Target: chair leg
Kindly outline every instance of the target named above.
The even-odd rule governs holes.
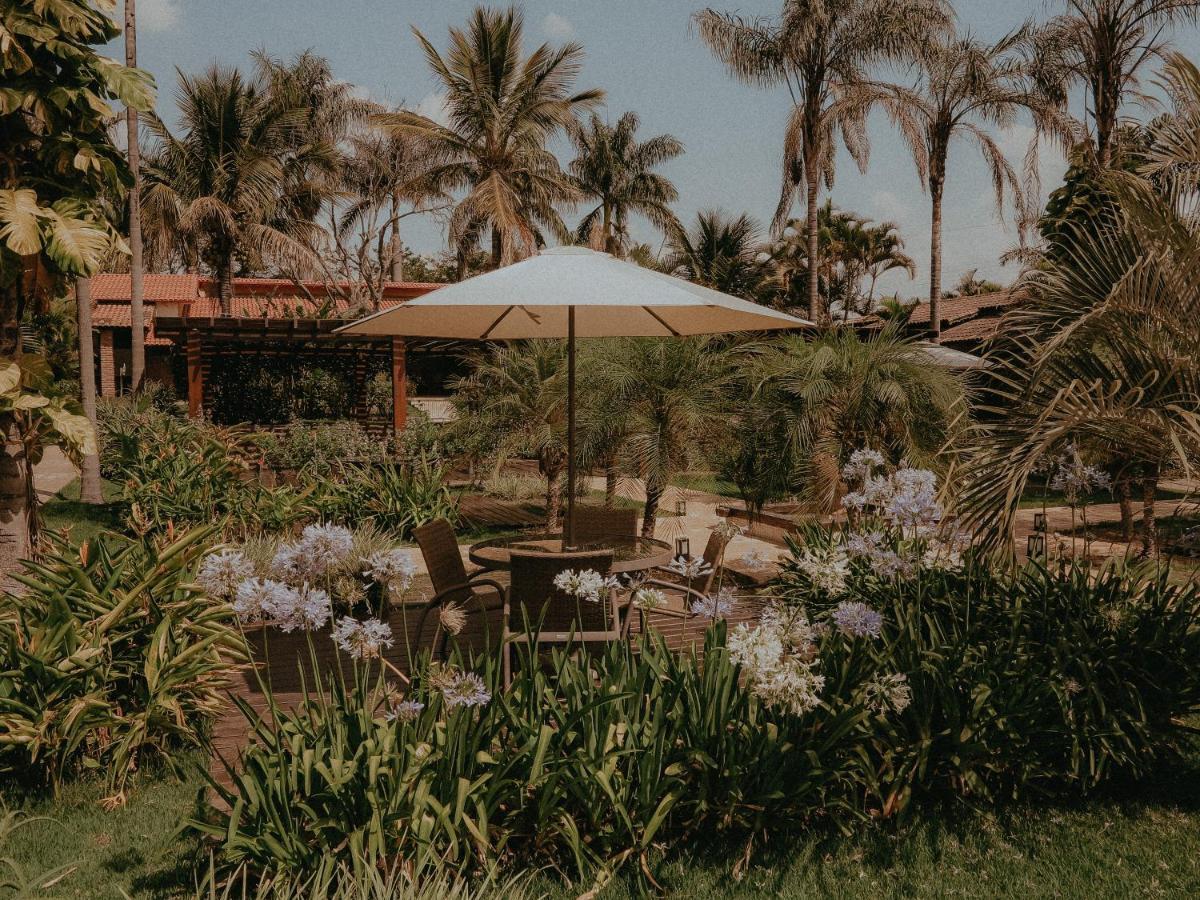
[[[502,658],[502,672],[504,688],[507,690],[511,686],[512,680],[512,645],[510,639],[509,629],[505,626],[502,630],[502,646],[501,650]]]

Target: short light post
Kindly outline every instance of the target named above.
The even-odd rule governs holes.
[[[686,537],[680,537],[675,539],[675,558],[690,559],[690,540]]]

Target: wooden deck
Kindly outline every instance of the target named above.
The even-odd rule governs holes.
[[[307,636],[301,632],[286,634],[273,627],[250,634],[254,657],[260,664],[258,673],[248,670],[236,674],[230,693],[247,701],[260,715],[267,711],[267,701],[260,684],[260,677],[270,684],[276,700],[285,709],[302,701],[304,684],[313,685],[314,663],[319,672],[329,672],[340,662],[346,668],[349,663],[345,655],[337,653],[327,629],[313,635],[311,652]],[[406,674],[410,669],[406,646],[412,646],[415,655],[430,646],[435,632],[431,623],[418,635],[419,620],[424,606],[423,598],[432,594],[427,580],[415,585],[408,606],[394,608],[389,620],[396,644],[384,654],[387,660]],[[235,763],[249,736],[249,725],[243,714],[232,701],[214,727],[212,775],[222,784],[231,783],[223,760]],[[652,614],[651,625],[673,649],[682,651],[692,647],[701,651],[708,621],[700,618],[683,619]],[[486,634],[494,637],[500,634],[500,613],[472,614],[465,629],[458,639],[464,647],[481,650],[487,646]],[[729,619],[730,624],[758,620],[764,601],[751,590],[743,594]],[[640,630],[635,617],[634,634]]]

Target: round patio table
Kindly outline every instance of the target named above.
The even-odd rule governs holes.
[[[557,554],[562,552],[562,533],[541,532],[486,540],[468,547],[468,556],[471,562],[486,569],[507,570],[511,567],[511,554],[512,550]],[[613,550],[614,556],[611,572],[616,575],[643,571],[669,564],[673,558],[672,546],[665,541],[639,537],[628,541],[612,540],[581,544],[574,549],[578,551]]]

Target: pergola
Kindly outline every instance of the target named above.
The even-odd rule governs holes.
[[[336,360],[353,373],[353,396],[349,404],[352,418],[371,430],[400,432],[406,426],[408,399],[406,360],[408,353],[446,352],[446,341],[407,341],[403,337],[387,336],[333,334],[346,321],[334,318],[257,318],[190,314],[188,304],[158,303],[154,327],[159,336],[171,339],[185,349],[188,414],[196,418],[213,407],[212,372],[233,359],[284,357],[291,359]],[[390,422],[371,417],[364,397],[368,372],[382,368],[392,373],[392,414]]]

